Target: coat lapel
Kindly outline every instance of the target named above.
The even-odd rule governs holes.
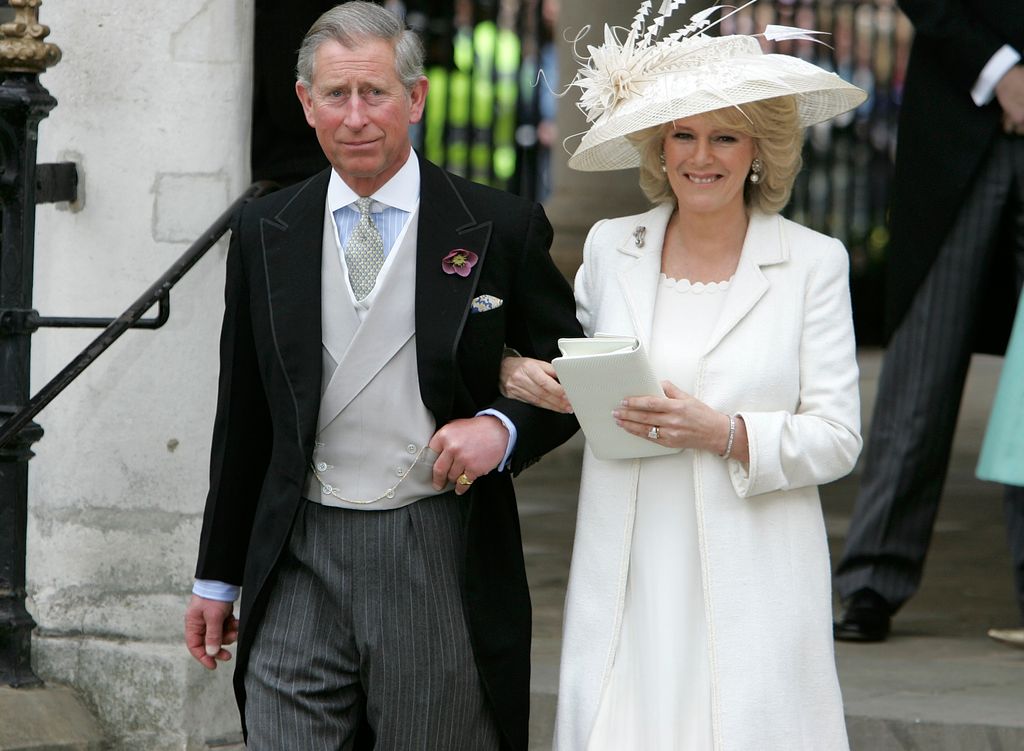
[[[750,218],[739,262],[721,313],[703,352],[706,357],[722,340],[753,308],[768,290],[769,283],[762,270],[762,266],[781,262],[787,258],[787,250],[782,237],[782,224],[780,216],[754,213]]]
[[[663,204],[642,215],[637,216],[631,232],[625,236],[617,249],[620,253],[634,258],[633,262],[627,261],[619,272],[619,284],[638,337],[649,347],[659,280],[661,271],[661,251],[668,222],[674,208],[669,204]],[[779,216],[754,213],[750,219],[740,259],[723,310],[707,343],[704,354],[711,352],[722,340],[753,308],[768,290],[769,284],[761,267],[784,261],[788,253],[782,234],[782,222]],[[633,233],[641,226],[646,227],[643,247],[636,246]]]
[[[619,273],[619,283],[637,335],[645,346],[649,348],[657,292],[661,269],[661,253],[668,222],[673,210],[672,204],[662,204],[644,214],[638,216],[630,233],[624,237],[617,250],[625,255],[634,257],[635,261],[627,263]],[[643,245],[637,245],[636,234],[643,227]]]
[[[304,441],[315,434],[316,415],[321,393],[321,256],[324,210],[329,170],[325,170],[305,183],[288,203],[275,216],[261,219],[262,260],[267,281],[267,295],[275,348],[297,403],[300,439]],[[260,290],[251,290],[254,295],[262,294]]]
[[[421,398],[440,423],[451,416],[455,390],[455,353],[457,341],[464,325],[483,268],[492,230],[491,221],[477,221],[452,181],[441,169],[421,158],[421,193],[416,266],[415,317],[418,368]],[[478,261],[467,277],[444,273],[441,261],[450,251],[461,248],[477,253]]]

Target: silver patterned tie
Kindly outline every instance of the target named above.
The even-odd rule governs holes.
[[[372,290],[384,261],[383,239],[372,218],[370,211],[372,199],[368,197],[363,197],[356,200],[356,206],[360,214],[358,222],[349,237],[344,250],[349,279],[355,298],[361,302]]]

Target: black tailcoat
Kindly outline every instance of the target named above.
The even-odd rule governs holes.
[[[899,5],[916,27],[910,55],[901,110],[891,204],[891,240],[889,248],[887,283],[887,328],[890,334],[905,314],[915,294],[930,269],[968,191],[1001,128],[1001,109],[996,101],[979,108],[971,98],[971,90],[987,61],[1005,44],[1024,51],[1024,0],[899,0]],[[991,294],[987,296],[975,343],[978,351],[1001,352],[1005,346],[1015,302],[1011,253],[1005,253],[992,270]]]
[[[221,371],[211,459],[211,476],[196,576],[242,585],[241,628],[236,660],[235,686],[240,708],[245,708],[243,678],[252,638],[265,607],[268,585],[299,508],[315,435],[321,390],[321,266],[322,236],[329,169],[313,178],[245,206],[236,219],[227,260],[226,307],[221,343]],[[549,259],[551,228],[540,205],[460,179],[421,159],[421,192],[416,259],[416,343],[420,395],[440,426],[492,406],[511,418],[519,433],[511,465],[515,474],[572,435],[578,427],[574,418],[502,398],[498,390],[499,367],[506,344],[529,356],[548,360],[557,355],[557,338],[581,335],[570,287]],[[527,737],[531,613],[515,498],[508,471],[480,477],[462,499],[466,532],[464,600],[476,660],[507,749],[526,749]],[[442,272],[442,258],[458,247],[476,252],[480,258],[467,278]],[[498,310],[469,315],[471,299],[485,293],[505,301]]]

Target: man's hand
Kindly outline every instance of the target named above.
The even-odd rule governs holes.
[[[429,447],[439,454],[433,465],[433,487],[440,491],[450,482],[455,484],[455,494],[461,495],[468,491],[472,481],[496,468],[503,457],[508,446],[509,434],[502,421],[490,414],[471,418],[454,420],[437,431],[429,442]],[[464,474],[469,484],[459,483],[458,478]]]
[[[1015,65],[1000,79],[995,88],[996,97],[1003,110],[1003,128],[1008,133],[1024,133],[1024,65]]]
[[[231,659],[231,653],[222,647],[234,643],[238,636],[238,622],[233,613],[233,603],[207,599],[193,594],[185,612],[185,640],[188,650],[197,661],[209,670],[215,669],[218,661],[226,661]]]

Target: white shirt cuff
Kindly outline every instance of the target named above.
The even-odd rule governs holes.
[[[992,57],[982,70],[977,79],[971,91],[972,98],[976,105],[983,106],[991,102],[995,94],[995,87],[1005,74],[1015,65],[1021,61],[1021,54],[1009,45],[1003,45]]]
[[[517,431],[514,425],[508,417],[499,411],[494,409],[486,409],[477,413],[476,416],[489,415],[496,417],[502,422],[508,431],[509,437],[506,450],[501,462],[497,467],[497,471],[504,471],[507,466],[512,453],[514,449],[517,438]]]
[[[238,597],[240,593],[240,587],[215,580],[205,580],[197,579],[194,583],[192,593],[198,596],[207,599],[226,602],[234,602]]]

